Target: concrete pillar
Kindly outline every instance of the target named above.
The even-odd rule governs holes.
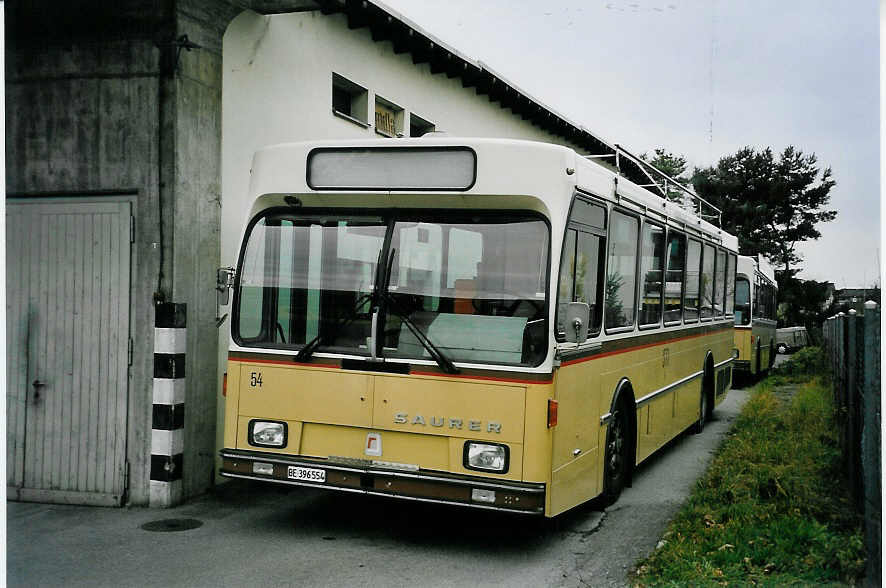
[[[188,410],[185,416],[182,463],[182,500],[201,493],[214,483],[216,411],[218,384],[215,277],[220,255],[220,202],[222,35],[228,23],[240,9],[216,0],[180,0],[175,3],[173,36],[168,56],[169,71],[164,81],[168,91],[164,93],[161,104],[167,137],[163,163],[166,192],[169,196],[168,225],[170,258],[163,293],[169,302],[186,305],[188,310],[188,328],[186,360]]]

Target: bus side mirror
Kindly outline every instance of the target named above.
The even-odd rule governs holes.
[[[216,286],[217,294],[217,302],[218,306],[225,306],[229,304],[230,298],[230,290],[233,285],[234,277],[234,269],[230,267],[225,267],[217,269],[217,282]]]
[[[567,342],[578,343],[582,343],[587,339],[588,333],[590,310],[588,304],[581,302],[571,302],[566,305],[565,312],[565,333]]]

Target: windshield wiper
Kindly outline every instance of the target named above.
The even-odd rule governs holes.
[[[450,374],[459,374],[460,370],[452,362],[415,324],[388,291],[394,254],[396,250],[392,248],[384,266],[381,266],[382,251],[379,255],[378,266],[384,272],[376,282],[372,292],[360,296],[351,311],[334,326],[334,333],[346,327],[358,317],[359,311],[367,301],[372,301],[373,312],[377,311],[381,301],[385,303],[386,309],[390,309],[401,320],[424,347],[445,373]],[[326,337],[329,332],[319,334],[301,348],[295,357],[295,361],[304,362],[308,360]],[[373,333],[373,346],[376,333]]]
[[[386,309],[390,309],[396,314],[428,352],[446,374],[458,374],[461,372],[446,355],[420,330],[402,309],[388,290],[391,276],[391,270],[395,251],[392,247],[386,265],[386,272],[378,294],[381,299],[386,303]]]
[[[379,304],[379,285],[383,278],[379,275],[379,271],[384,270],[381,266],[383,253],[383,248],[379,250],[376,267],[376,275],[371,293],[363,294],[357,299],[351,311],[334,326],[334,332],[337,332],[346,327],[358,317],[359,310],[367,300],[372,301],[371,312],[377,311]],[[309,359],[328,333],[319,334],[301,348],[295,357],[295,361],[303,362]]]
[[[335,325],[333,331],[337,332],[346,327],[355,320],[359,315],[359,311],[365,302],[373,298],[373,294],[363,294],[358,298],[350,312]],[[302,362],[308,361],[316,349],[329,333],[320,333],[304,345],[295,356],[295,361]]]
[[[413,322],[402,309],[390,293],[385,292],[381,294],[387,304],[388,308],[396,314],[412,333],[416,338],[425,348],[445,373],[450,374],[459,374],[460,370],[453,363]]]

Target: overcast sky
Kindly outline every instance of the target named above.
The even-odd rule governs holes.
[[[385,4],[470,58],[478,60],[535,98],[604,139],[638,153],[662,147],[686,156],[692,166],[707,166],[747,145],[780,151],[789,144],[817,156],[821,166],[831,166],[837,185],[831,192],[831,208],[838,210],[837,220],[820,227],[822,239],[799,247],[805,259],[801,278],[834,281],[839,288],[869,285],[879,280],[880,215],[879,148],[879,12],[876,0],[764,0],[550,0],[543,2],[511,0],[381,0]]]

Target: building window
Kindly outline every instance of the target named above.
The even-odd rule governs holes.
[[[368,93],[366,89],[333,72],[332,77],[332,107],[334,114],[357,123],[368,128]]]
[[[420,137],[427,133],[435,130],[435,125],[432,123],[418,116],[414,114],[410,114],[410,118],[409,137]]]
[[[376,96],[375,103],[375,129],[377,133],[387,137],[403,137],[403,124],[404,112],[402,108],[383,98]]]

